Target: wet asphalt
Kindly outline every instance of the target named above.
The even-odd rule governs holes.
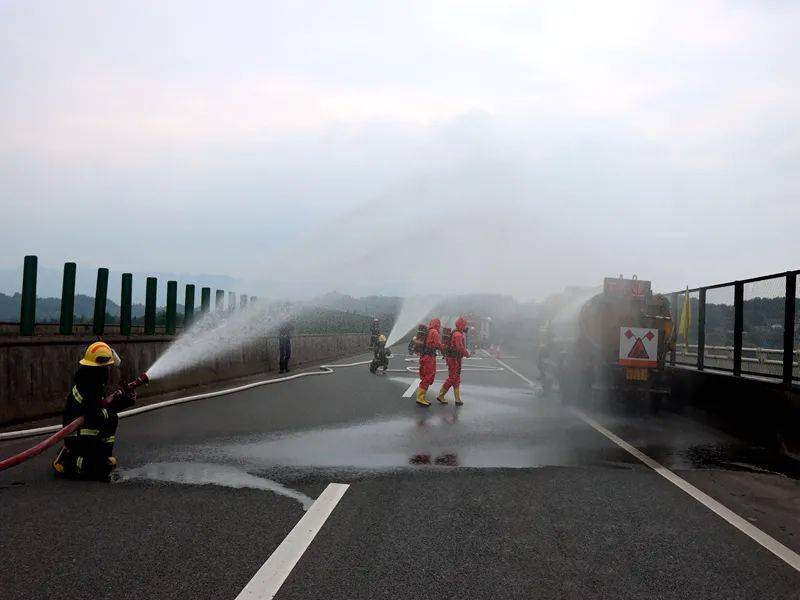
[[[592,429],[558,401],[487,358],[464,362],[463,407],[433,405],[425,410],[403,395],[416,379],[405,369],[415,363],[396,356],[387,375],[371,375],[365,365],[146,413],[121,422],[116,453],[122,466],[120,481],[109,485],[53,480],[44,455],[0,476],[0,598],[234,598],[330,481],[352,485],[277,595],[282,598],[798,598],[800,574]],[[592,411],[597,421],[794,550],[800,552],[800,486],[796,464],[768,449],[722,432],[688,412],[653,415],[612,404]],[[505,357],[506,362],[530,378],[536,377],[530,358]],[[0,443],[3,457],[31,444],[31,440]]]

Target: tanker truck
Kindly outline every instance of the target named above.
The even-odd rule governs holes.
[[[605,278],[602,291],[576,300],[571,307],[567,306],[549,322],[544,331],[539,360],[540,377],[546,390],[557,383],[564,403],[586,403],[603,399],[621,401],[638,406],[648,406],[655,414],[670,391],[664,372],[666,354],[671,347],[673,327],[669,303],[665,296],[651,293],[651,281],[627,278]]]

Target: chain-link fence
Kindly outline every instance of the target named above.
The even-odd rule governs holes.
[[[735,314],[735,290],[733,284],[706,290],[705,315],[705,338],[703,367],[723,370],[733,371]]]
[[[784,328],[786,288],[786,276],[744,283],[742,347],[742,372],[747,374],[766,375],[782,378],[783,372]]]
[[[694,367],[699,369],[725,371],[738,375],[756,376],[782,380],[787,386],[800,379],[800,302],[797,296],[797,276],[800,271],[784,273],[688,290],[690,319],[684,319],[687,291],[676,292],[669,295],[673,304],[674,332],[672,343],[674,349],[670,356],[670,364]]]

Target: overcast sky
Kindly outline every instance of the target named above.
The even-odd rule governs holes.
[[[26,253],[38,254],[43,265],[58,266],[69,258],[86,267],[109,266],[115,270],[215,273],[250,279],[318,281],[346,292],[354,283],[432,291],[496,291],[537,298],[568,284],[596,284],[606,275],[637,273],[664,290],[800,267],[800,35],[800,3],[788,2],[421,2],[110,2],[0,1],[0,267],[17,267]]]

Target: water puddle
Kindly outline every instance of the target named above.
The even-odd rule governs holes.
[[[469,386],[464,407],[455,407],[452,400],[445,406],[434,405],[427,409],[415,406],[413,399],[397,397],[397,402],[406,402],[408,410],[398,414],[357,422],[257,435],[186,449],[186,456],[210,456],[219,461],[252,464],[259,470],[280,467],[300,468],[317,467],[371,468],[376,469],[426,465],[452,467],[532,467],[546,465],[580,464],[581,458],[576,450],[574,431],[587,428],[560,407],[539,401],[528,389]],[[603,440],[590,433],[585,441],[591,449],[604,444]]]
[[[123,470],[119,473],[120,481],[145,480],[167,482],[191,485],[214,485],[238,489],[245,488],[268,491],[297,500],[306,511],[315,500],[308,496],[272,480],[256,476],[241,469],[231,466],[212,463],[186,462],[154,462],[136,468]]]

